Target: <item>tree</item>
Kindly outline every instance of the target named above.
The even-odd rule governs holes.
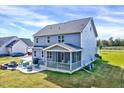
[[[114,42],[113,37],[110,37],[109,40],[108,44],[110,45],[108,46],[113,46]]]
[[[97,40],[97,45],[101,51],[101,48],[102,50],[103,45],[102,41],[100,40],[101,39]]]

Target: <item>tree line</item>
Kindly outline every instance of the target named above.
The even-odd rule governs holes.
[[[112,38],[114,37],[111,37],[107,40],[99,40],[101,39],[97,40],[97,46],[103,48],[101,47],[106,47],[119,46],[124,46],[124,39],[119,39],[121,38],[115,39]]]

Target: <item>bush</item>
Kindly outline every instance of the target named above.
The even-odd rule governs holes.
[[[95,57],[101,59],[103,58],[98,54],[95,54]]]

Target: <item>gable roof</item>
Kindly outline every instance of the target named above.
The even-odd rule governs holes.
[[[20,38],[24,43],[31,47],[33,46],[33,42],[29,39],[25,38]]]
[[[44,50],[48,50],[56,46],[62,47],[63,48],[71,52],[76,51],[81,51],[83,49],[81,48],[71,44],[63,43],[56,43],[56,44],[49,46],[43,49]]]
[[[20,40],[15,40],[13,41],[7,45],[5,46],[7,47],[11,47],[19,41]]]
[[[8,37],[0,37],[0,46],[4,45],[5,43],[12,39],[16,37],[17,36],[12,36]]]
[[[33,35],[34,36],[43,36],[52,35],[65,34],[76,33],[80,33],[82,30],[83,32],[83,30],[90,20],[92,20],[91,22],[93,25],[93,29],[94,27],[96,38],[98,36],[97,33],[93,20],[93,18],[89,17],[90,18],[87,18],[76,20],[66,22],[57,24],[50,25],[46,26],[42,29]]]

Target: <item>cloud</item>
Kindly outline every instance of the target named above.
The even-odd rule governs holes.
[[[24,23],[23,24],[37,27],[41,27],[39,28],[46,26],[47,25],[56,24],[58,22],[50,20],[49,20],[46,20],[42,21],[20,21],[20,23]]]
[[[124,25],[124,11],[123,7],[117,6],[88,6],[90,5],[82,6],[5,6],[1,5],[0,8],[0,22],[1,20],[0,29],[0,35],[5,35],[3,36],[10,35],[15,35],[23,37],[31,37],[33,33],[34,33],[43,27],[47,25],[54,24],[61,22],[63,22],[69,20],[73,20],[88,17],[90,16],[94,18],[96,26],[96,27],[98,30],[99,38],[109,38],[110,36],[119,37],[123,38],[124,34],[124,30],[122,26]],[[15,34],[14,32],[15,30]]]
[[[97,26],[97,30],[99,37],[97,38],[106,39],[107,39],[111,37],[118,38],[124,38],[123,35],[124,37],[124,28],[122,27],[116,27],[118,26],[114,27],[107,27],[101,26]]]
[[[15,24],[15,23],[11,23],[8,25],[11,25],[21,30],[22,31],[27,30],[23,27]]]
[[[117,18],[106,16],[98,16],[97,19],[101,19],[105,21],[110,22],[119,23],[124,24],[124,19]]]
[[[22,23],[26,25],[29,25],[38,27],[42,27],[50,24],[53,24],[58,23],[56,21],[49,19],[49,16],[41,14],[38,13],[33,11],[29,8],[20,7],[14,6],[0,6],[0,13],[13,17],[10,21],[9,19],[10,26],[11,25],[18,28],[23,29],[25,29],[15,24],[14,22]],[[7,21],[6,18],[5,21]]]

